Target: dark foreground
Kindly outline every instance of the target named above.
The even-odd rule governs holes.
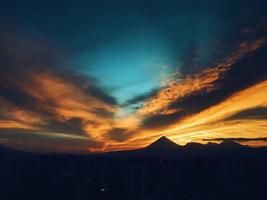
[[[125,152],[120,152],[101,155],[82,156],[60,155],[42,155],[28,154],[5,149],[1,151],[0,168],[0,200],[28,200],[32,199],[41,200],[52,200],[56,199],[69,200],[141,200],[193,200],[266,199],[267,179],[267,153],[266,148],[257,149],[253,149],[245,147],[237,147],[233,145],[229,147],[208,145],[204,146],[193,144],[183,148],[172,146],[174,144],[159,144],[140,150]]]

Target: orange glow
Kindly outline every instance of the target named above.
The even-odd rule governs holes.
[[[98,116],[95,110],[100,109],[104,109],[108,112],[115,113],[117,109],[91,96],[82,90],[52,74],[40,74],[31,75],[32,84],[20,84],[19,87],[31,96],[43,102],[42,105],[37,105],[43,109],[54,113],[60,121],[64,122],[65,121],[76,117],[82,119],[84,126],[84,131],[97,140],[100,139],[105,132],[113,127],[114,121],[108,118]],[[5,122],[0,123],[0,128],[35,128],[37,129],[39,125],[46,123],[46,118],[41,116],[34,115],[27,111],[19,109],[13,106],[10,103],[1,101],[0,106],[4,108],[8,105],[9,109],[7,113],[13,118],[9,120],[9,123]],[[15,121],[21,122],[19,124]]]
[[[267,106],[267,81],[263,81],[263,82],[237,93],[233,95],[223,102],[194,115],[186,118],[166,128],[158,128],[155,130],[138,130],[136,136],[124,142],[109,142],[105,149],[106,150],[131,149],[143,147],[155,140],[162,135],[166,136],[180,144],[185,144],[189,142],[207,143],[202,141],[203,138],[244,137],[266,137],[267,127],[267,122],[263,119],[253,119],[247,120],[243,119],[239,120],[225,120],[229,117],[241,111],[259,106]],[[227,70],[231,68],[233,64],[246,55],[260,47],[265,41],[264,39],[251,42],[245,42],[240,45],[240,49],[216,67],[208,69],[201,73],[184,78],[182,81],[178,82],[171,80],[168,85],[155,96],[148,100],[143,107],[138,110],[136,114],[131,117],[135,123],[131,123],[127,126],[133,127],[130,125],[134,124],[138,126],[139,122],[145,117],[155,113],[168,114],[178,111],[171,109],[167,109],[167,106],[174,101],[176,101],[183,97],[204,89],[207,93],[215,89],[214,82],[220,78]],[[262,142],[254,142],[250,145],[256,146],[262,145]]]
[[[256,41],[250,42],[245,42],[240,45],[240,49],[227,58],[222,63],[215,67],[206,69],[206,70],[198,74],[191,75],[185,78],[181,81],[177,81],[177,76],[174,80],[170,80],[166,88],[162,90],[154,97],[149,100],[138,112],[142,115],[148,115],[158,113],[169,113],[170,111],[165,110],[168,105],[174,101],[178,99],[186,96],[192,93],[192,92],[196,92],[202,90],[209,92],[215,89],[214,82],[220,78],[226,72],[230,69],[233,64],[243,57],[260,47],[266,40],[261,39]]]
[[[185,144],[189,142],[194,142],[207,143],[202,141],[203,138],[224,138],[243,137],[247,138],[256,137],[266,137],[267,125],[267,121],[263,119],[249,119],[227,120],[227,118],[243,110],[260,106],[267,106],[267,81],[264,81],[252,87],[233,95],[225,101],[193,116],[191,116],[171,126],[164,130],[149,134],[145,133],[142,134],[143,139],[139,138],[135,141],[145,140],[146,142],[150,142],[154,140],[159,136],[164,135],[175,141],[180,144]],[[254,142],[253,145],[261,145]]]
[[[19,108],[8,102],[0,98],[0,115],[7,115],[0,119],[0,129],[18,129],[29,130],[29,134],[39,134],[53,139],[57,138],[62,139],[75,139],[81,141],[91,140],[95,142],[103,143],[103,146],[90,147],[84,146],[81,148],[91,151],[107,151],[140,148],[150,143],[162,135],[166,136],[180,144],[185,144],[189,142],[194,142],[207,143],[201,139],[244,137],[242,138],[262,137],[266,137],[267,131],[267,123],[266,119],[233,119],[229,120],[228,118],[242,111],[253,108],[260,107],[267,107],[267,81],[263,81],[242,91],[237,92],[222,102],[198,113],[186,117],[179,121],[178,120],[168,127],[161,127],[154,130],[143,130],[140,124],[144,118],[157,114],[165,115],[174,113],[184,108],[169,109],[168,106],[172,103],[190,95],[195,92],[203,91],[207,93],[212,92],[220,87],[214,84],[218,80],[239,60],[260,47],[265,41],[264,39],[255,41],[242,43],[239,49],[217,66],[208,68],[200,73],[183,77],[173,76],[174,79],[166,80],[167,85],[154,96],[147,100],[142,107],[132,114],[128,116],[120,116],[116,115],[122,108],[104,102],[91,95],[89,86],[89,91],[76,86],[72,83],[54,74],[47,73],[29,74],[28,76],[29,82],[14,82],[15,85],[25,93],[39,101],[38,109],[48,111],[59,121],[63,123],[74,118],[79,118],[81,121],[81,128],[87,135],[82,135],[68,134],[55,131],[48,131],[41,129],[49,122],[49,116],[33,113],[25,109]],[[125,129],[133,134],[124,141],[118,141],[112,140],[108,137],[107,132],[115,128]],[[97,113],[98,109],[106,112],[111,113],[111,117],[102,116]],[[247,142],[246,144],[257,146],[265,145],[263,142]]]

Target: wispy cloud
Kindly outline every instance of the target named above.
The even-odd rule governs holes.
[[[67,63],[60,62],[60,58],[54,58],[54,54],[49,51],[50,49],[40,49],[35,46],[28,47],[27,44],[17,42],[7,45],[3,42],[0,44],[7,57],[1,60],[0,99],[0,130],[5,133],[12,131],[13,134],[20,135],[25,135],[26,132],[36,138],[41,137],[42,139],[47,136],[49,138],[57,138],[76,139],[81,136],[87,139],[87,148],[90,149],[97,147],[93,143],[102,143],[101,138],[104,133],[113,127],[114,122],[113,118],[118,106],[116,100],[102,89],[97,84],[94,80],[76,73],[63,65]],[[10,137],[6,134],[2,134],[1,137]],[[51,143],[46,143],[48,150]],[[79,148],[86,148],[84,145]],[[36,143],[40,143],[34,139]]]
[[[241,142],[257,141],[267,141],[267,137],[261,137],[257,138],[219,138],[207,139],[203,139],[203,141],[220,141],[218,142],[223,141],[228,141],[226,140]]]
[[[206,137],[234,135],[239,136],[247,136],[256,135],[262,137],[266,132],[266,119],[260,119],[227,120],[228,117],[233,116],[245,110],[264,105],[267,103],[266,94],[267,85],[265,81],[267,77],[266,64],[263,58],[267,52],[265,43],[266,39],[260,38],[242,43],[237,50],[216,67],[209,68],[200,73],[191,75],[177,79],[172,79],[168,85],[145,102],[144,106],[137,111],[135,118],[139,119],[137,136],[130,139],[130,142],[136,146],[143,145],[155,139],[161,135],[166,135],[180,143],[195,141],[201,142],[201,138]]]
[[[266,119],[267,95],[267,76],[266,57],[267,53],[266,38],[262,36],[251,38],[242,43],[228,56],[215,66],[207,67],[199,72],[191,74],[174,74],[166,79],[166,84],[163,88],[133,98],[123,105],[119,105],[115,98],[98,85],[97,81],[70,69],[65,61],[61,63],[61,58],[56,56],[57,52],[53,53],[53,49],[16,42],[12,44],[1,41],[2,50],[6,55],[0,62],[1,66],[0,85],[0,130],[2,141],[13,147],[26,149],[31,147],[35,150],[49,151],[73,151],[77,152],[126,149],[140,147],[150,142],[161,135],[165,135],[181,143],[196,141],[203,142],[203,138],[208,140],[214,138],[265,138],[267,129]],[[139,105],[135,112],[124,116],[118,116],[117,112],[134,103]]]

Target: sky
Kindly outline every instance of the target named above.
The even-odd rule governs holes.
[[[37,1],[3,0],[0,11],[0,144],[25,151],[87,153],[139,148],[147,145],[161,136],[166,136],[181,145],[191,142],[205,143],[210,142],[219,142],[230,139],[250,146],[265,146],[267,142],[267,26],[267,3],[261,0],[211,1],[203,1],[189,0],[185,1],[135,0],[95,0],[87,1],[77,0]]]

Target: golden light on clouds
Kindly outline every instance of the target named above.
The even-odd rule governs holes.
[[[180,77],[175,77],[168,82],[167,86],[163,89],[154,97],[153,97],[140,109],[137,111],[142,115],[148,115],[160,112],[167,113],[172,111],[166,109],[169,104],[195,92],[203,90],[208,93],[209,92],[216,89],[214,82],[223,76],[232,66],[236,62],[243,57],[254,51],[258,48],[264,43],[265,43],[265,39],[261,39],[254,41],[248,41],[241,44],[238,50],[228,57],[221,63],[217,66],[210,68],[206,69],[202,72],[184,77],[180,82],[176,79]]]
[[[160,135],[164,135],[167,136],[175,141],[180,144],[185,144],[189,142],[197,142],[206,143],[201,140],[204,138],[224,138],[243,137],[247,138],[256,137],[265,137],[267,129],[267,123],[266,119],[227,119],[230,117],[242,111],[260,106],[267,106],[267,81],[264,81],[243,91],[237,93],[232,96],[223,102],[199,113],[189,117],[169,127],[165,130],[156,132],[155,137],[149,137],[151,142]]]
[[[57,140],[67,141],[72,140],[71,145],[80,144],[81,146],[72,147],[64,146],[58,148],[66,150],[81,149],[85,151],[104,151],[141,148],[161,136],[166,136],[180,144],[185,144],[189,142],[207,143],[203,139],[240,137],[244,138],[261,137],[266,137],[267,127],[266,118],[244,118],[232,117],[244,111],[260,107],[267,108],[267,81],[258,82],[236,91],[220,101],[207,106],[193,112],[183,104],[170,108],[171,103],[183,103],[184,99],[199,94],[208,95],[224,86],[216,83],[234,67],[236,62],[257,50],[264,43],[265,39],[243,42],[236,51],[216,66],[206,68],[201,72],[180,77],[176,74],[168,78],[167,83],[159,92],[147,99],[142,106],[133,113],[122,115],[118,115],[124,108],[115,103],[110,103],[97,96],[89,81],[84,85],[76,84],[67,78],[53,73],[44,72],[24,74],[25,80],[20,82],[15,81],[14,77],[8,77],[8,82],[3,86],[9,89],[13,87],[29,98],[28,102],[19,106],[14,102],[0,98],[0,130],[23,130],[35,136]],[[163,118],[179,113],[183,113],[181,117],[173,120],[171,124],[165,125],[159,120],[157,127],[145,128],[143,122],[151,117],[159,115]],[[265,142],[245,142],[255,146],[263,145]],[[187,108],[191,112],[184,112]]]
[[[23,83],[19,85],[20,89],[30,96],[38,100],[39,102],[36,109],[40,109],[46,111],[55,116],[58,121],[63,123],[74,118],[77,118],[81,120],[81,129],[91,137],[97,140],[101,139],[103,134],[108,130],[112,128],[114,123],[111,118],[103,117],[98,115],[98,112],[103,111],[113,113],[117,111],[116,107],[100,101],[96,98],[90,95],[90,91],[85,91],[55,75],[46,73],[41,73],[37,74],[30,74],[30,80],[29,84]],[[44,126],[50,121],[49,116],[35,114],[25,109],[24,110],[20,109],[8,102],[2,100],[0,106],[9,110],[4,113],[9,115],[9,120],[0,120],[0,128],[35,130],[43,130],[40,126]],[[48,136],[61,137],[76,137],[69,134],[60,133],[44,131],[42,133],[46,132]],[[77,135],[81,133],[73,133]]]
[[[185,144],[189,142],[194,142],[207,143],[201,139],[208,138],[224,138],[243,137],[247,138],[256,137],[266,137],[267,127],[267,119],[227,119],[232,116],[248,109],[267,106],[267,81],[264,81],[241,91],[235,93],[222,102],[214,105],[198,113],[190,115],[167,127],[158,127],[154,129],[146,130],[139,129],[136,136],[127,141],[118,144],[113,142],[114,148],[110,143],[106,147],[107,150],[116,150],[116,148],[123,149],[139,148],[152,142],[162,135],[167,136],[180,144]],[[216,67],[207,69],[201,73],[185,77],[181,82],[170,81],[168,85],[155,96],[149,99],[137,112],[132,118],[138,122],[132,124],[137,124],[145,117],[155,114],[161,114],[166,115],[178,112],[180,108],[172,109],[167,107],[169,104],[195,92],[204,91],[207,93],[217,89],[214,83],[230,69],[235,62],[257,49],[266,41],[262,39],[254,41],[241,43],[240,49]],[[244,144],[263,145],[263,142],[246,143]]]

